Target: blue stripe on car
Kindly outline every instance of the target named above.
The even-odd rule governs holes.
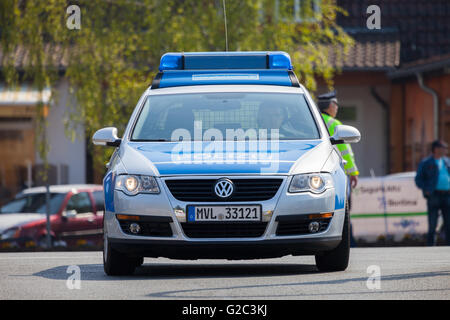
[[[196,151],[195,142],[185,151],[181,151],[183,156],[188,158],[177,158],[180,153],[179,143],[152,142],[148,143],[136,142],[131,142],[129,145],[140,152],[144,156],[153,163],[161,175],[182,174],[265,174],[287,174],[296,161],[304,154],[318,145],[322,141],[318,140],[300,141],[277,141],[277,148],[271,149],[270,143],[267,147],[267,150],[260,149],[253,151],[247,147],[241,150],[235,147],[233,152],[226,152],[226,144],[218,150],[223,150],[221,161],[214,159],[215,153],[203,153],[202,150],[209,150],[210,142],[200,142],[200,151]],[[205,156],[211,156],[208,160]],[[257,158],[250,158],[253,156]]]
[[[103,181],[104,188],[105,202],[105,210],[110,212],[114,212],[114,176],[112,172],[110,171],[105,177]]]
[[[212,163],[201,163],[197,164],[193,163],[189,164],[179,163],[154,163],[161,175],[180,174],[180,175],[195,174],[259,174],[263,173],[270,174],[284,174],[288,173],[290,169],[295,162],[293,160],[288,162],[282,162],[262,163],[264,162],[253,164],[245,163],[241,164],[237,163],[224,163],[220,164]]]
[[[346,196],[347,178],[343,169],[339,168],[336,173],[337,174],[333,175],[335,188],[335,210],[343,209],[345,206]]]

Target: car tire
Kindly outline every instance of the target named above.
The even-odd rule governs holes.
[[[345,214],[343,230],[342,235],[342,239],[339,245],[335,249],[319,254],[315,255],[315,259],[317,268],[321,271],[327,272],[334,271],[343,271],[347,268],[349,263],[350,247],[350,229],[349,216],[348,203],[346,203],[346,207]]]
[[[137,263],[136,267],[139,267],[143,265],[144,261],[144,257],[137,257],[136,260],[136,265]]]
[[[135,269],[140,261],[139,258],[130,257],[113,249],[110,244],[106,236],[104,236],[103,260],[104,270],[105,273],[110,276],[131,275],[134,273]]]

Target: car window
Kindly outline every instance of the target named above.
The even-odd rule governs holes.
[[[97,211],[105,211],[104,204],[104,195],[103,191],[96,191],[92,193],[94,198],[95,204]]]
[[[78,213],[76,214],[87,213],[92,212],[92,206],[91,201],[87,192],[83,192],[76,194],[72,195],[72,196],[68,202],[66,207],[66,211],[74,210]]]
[[[1,207],[0,209],[0,213],[46,213],[46,193],[34,193],[32,194],[22,195]],[[66,195],[61,193],[51,193],[49,206],[50,210],[50,214],[56,214],[59,210]]]
[[[303,94],[270,93],[196,93],[192,94],[157,95],[148,97],[136,123],[131,139],[135,141],[175,141],[184,140],[187,133],[191,140],[205,140],[205,134],[210,129],[215,129],[208,132],[214,134],[214,140],[236,140],[236,133],[240,131],[248,134],[242,138],[248,140],[252,133],[256,134],[255,139],[261,139],[261,134],[267,134],[267,138],[274,137],[276,131],[280,140],[316,139],[320,138],[317,126]],[[184,139],[179,139],[182,134]]]

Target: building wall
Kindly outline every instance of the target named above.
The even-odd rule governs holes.
[[[48,162],[56,167],[56,183],[67,183],[71,184],[80,183],[86,183],[86,153],[84,127],[78,127],[76,133],[76,138],[73,142],[65,133],[65,121],[68,117],[70,99],[75,99],[69,92],[69,85],[67,79],[62,79],[58,85],[58,96],[55,104],[51,105],[49,109],[47,135],[50,149],[48,156]],[[42,161],[37,154],[36,159],[37,164],[42,163]]]
[[[0,200],[0,206],[25,187],[28,182],[32,179],[28,169],[33,165],[35,157],[35,130],[33,125],[34,109],[29,108],[32,112],[20,110],[21,109],[27,109],[29,107],[15,106],[0,106]],[[8,109],[15,112],[8,112]]]
[[[450,143],[450,74],[448,70],[446,73],[438,76],[432,77],[430,79],[426,80],[429,87],[436,91],[438,93],[439,101],[439,116],[438,114],[439,122],[439,138],[442,139],[448,143]]]
[[[351,107],[356,107],[356,121],[347,121],[341,120],[344,124],[356,127],[361,132],[361,142],[351,145],[355,155],[355,159],[361,176],[371,176],[372,172],[375,176],[380,176],[389,173],[388,158],[388,126],[387,121],[388,117],[387,110],[376,100],[371,91],[372,87],[380,97],[388,104],[391,93],[390,92],[390,84],[385,75],[380,73],[358,72],[347,72],[335,78],[335,83],[334,87],[337,91],[339,104],[342,108]],[[320,86],[316,93],[319,94],[327,91],[326,87]],[[340,119],[339,110],[336,118]]]
[[[405,95],[404,100],[405,106],[404,131],[405,129],[404,138],[405,148],[404,171],[415,170],[421,159],[427,155],[428,151],[427,145],[434,139],[433,104],[432,96],[421,89],[416,81],[414,82],[409,82],[405,84]]]
[[[411,77],[407,79],[397,80],[393,85],[391,97],[391,119],[390,123],[392,135],[390,140],[391,156],[391,167],[393,172],[412,171],[416,170],[419,162],[430,153],[430,148],[431,142],[435,139],[434,134],[434,129],[435,125],[434,120],[433,99],[430,93],[424,91],[418,84],[416,77]],[[438,95],[439,105],[438,124],[439,128],[438,137],[450,143],[450,74],[424,76],[424,84],[434,90]]]
[[[390,152],[390,169],[391,173],[403,172],[405,157],[404,151],[405,149],[404,145],[405,135],[404,123],[405,112],[404,103],[405,89],[403,84],[396,83],[392,85],[390,101],[390,115],[389,119],[390,131],[390,142],[389,146]]]

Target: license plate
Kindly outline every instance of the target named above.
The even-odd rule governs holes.
[[[214,221],[220,222],[221,221],[261,221],[261,206],[257,205],[249,206],[187,206],[188,220],[189,222]]]

